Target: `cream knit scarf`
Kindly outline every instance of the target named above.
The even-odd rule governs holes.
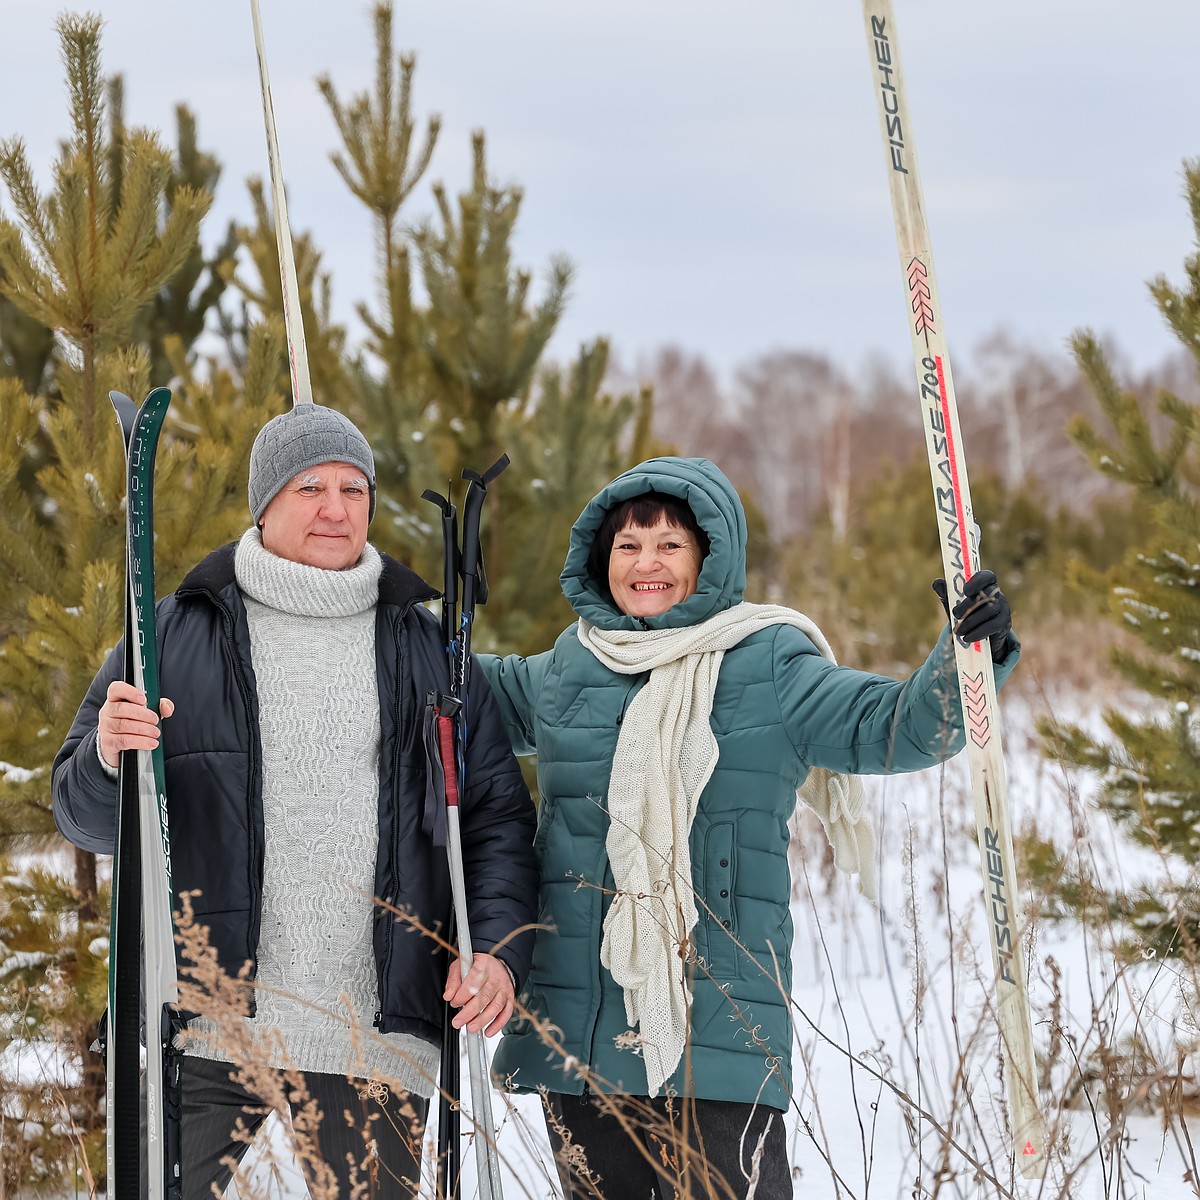
[[[626,711],[614,756],[607,801],[610,823],[606,847],[617,890],[604,923],[601,960],[623,989],[629,1026],[639,1026],[650,1094],[656,1094],[681,1060],[688,1032],[690,1000],[682,951],[698,921],[688,841],[698,799],[715,768],[719,751],[710,723],[713,697],[724,652],[759,630],[784,623],[801,629],[829,661],[835,659],[826,640],[812,620],[785,607],[742,603],[687,628],[640,631],[599,629],[580,619],[578,638],[606,667],[620,674],[651,674]],[[797,795],[820,817],[839,868],[859,875],[862,893],[875,898],[875,835],[858,778],[812,768]]]

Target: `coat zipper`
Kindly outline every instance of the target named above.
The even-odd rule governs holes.
[[[408,613],[416,601],[409,601],[392,622],[396,648],[396,662],[393,716],[394,727],[392,757],[391,794],[386,800],[392,810],[388,893],[383,898],[386,903],[394,904],[399,890],[398,866],[399,846],[399,824],[396,800],[400,759],[402,704],[402,666],[405,656],[404,651],[407,641],[403,626]],[[384,1006],[384,990],[392,956],[393,938],[387,936],[382,963],[377,960],[377,991],[379,1007],[374,1015],[373,1026],[381,1029]]]
[[[600,946],[597,940],[594,957],[597,969],[594,978],[596,993],[596,1001],[585,1040],[588,1047],[588,1062],[595,1062],[595,1037],[603,994],[603,969],[600,963]],[[592,927],[601,931],[603,922],[603,895],[611,893],[614,886],[605,846],[601,845],[597,862],[597,875],[601,874],[599,867],[603,864],[603,890],[597,892],[597,903],[599,907],[598,919]],[[648,673],[633,677],[626,689],[615,723],[619,730],[636,688],[648,678]],[[586,1085],[584,1095],[588,1095]]]
[[[254,799],[255,781],[259,768],[257,738],[255,734],[250,692],[238,654],[232,613],[224,606],[220,606],[234,670],[235,679],[243,701],[248,736],[249,758],[246,804],[249,851],[249,879],[252,902],[250,935],[247,948],[254,978],[257,974],[258,941],[261,918],[262,882],[257,866],[258,858]],[[251,1016],[255,1006],[251,999]]]
[[[387,801],[392,810],[392,818],[389,856],[388,889],[382,900],[393,905],[398,892],[398,877],[397,870],[399,847],[398,814],[395,810],[394,797],[399,768],[400,748],[400,723],[402,715],[400,675],[402,657],[402,613],[393,623],[393,631],[396,642],[396,684],[393,705],[393,740],[391,774],[392,785],[392,796]],[[382,963],[377,963],[377,990],[379,1007],[373,1021],[375,1028],[381,1028],[384,1003],[384,989],[390,966],[392,954],[392,937],[385,938],[385,945]]]

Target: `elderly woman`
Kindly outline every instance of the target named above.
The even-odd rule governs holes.
[[[819,814],[840,866],[858,874],[864,892],[875,893],[874,832],[855,774],[905,773],[941,762],[964,744],[951,632],[946,628],[925,663],[905,682],[837,666],[817,626],[792,609],[743,603],[747,530],[741,502],[727,478],[706,459],[658,458],[633,468],[602,489],[575,522],[561,583],[578,619],[545,654],[481,659],[517,753],[537,752],[541,804],[535,845],[541,865],[539,926],[531,975],[495,1058],[495,1071],[510,1091],[540,1091],[565,1196],[671,1197],[683,1183],[684,1193],[744,1197],[756,1170],[756,1200],[792,1196],[783,1114],[793,1100],[788,824],[798,795]],[[973,642],[990,636],[1000,682],[1019,658],[1007,604],[988,571],[971,580],[973,610],[956,631]]]

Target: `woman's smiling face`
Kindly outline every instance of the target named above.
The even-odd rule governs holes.
[[[610,555],[608,578],[610,591],[617,606],[624,614],[634,617],[648,617],[664,613],[696,592],[702,556],[693,535],[663,517],[649,527],[627,524],[615,536]]]

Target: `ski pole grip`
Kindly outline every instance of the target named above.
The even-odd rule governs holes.
[[[469,469],[463,469],[462,477],[470,482],[463,508],[462,572],[464,583],[464,613],[467,609],[468,589],[472,606],[478,597],[481,603],[486,597],[486,584],[478,589],[473,582],[480,574],[481,548],[479,538],[480,516],[488,485],[511,463],[506,453],[502,454],[498,460],[482,474]]]
[[[442,626],[444,639],[448,648],[454,636],[457,624],[458,582],[461,563],[457,532],[457,510],[449,499],[430,489],[425,489],[422,494],[422,498],[436,505],[440,509],[443,540],[443,573]]]
[[[438,737],[444,776],[447,807],[459,807],[459,796],[454,738],[454,722],[450,717],[439,715],[437,719]]]

